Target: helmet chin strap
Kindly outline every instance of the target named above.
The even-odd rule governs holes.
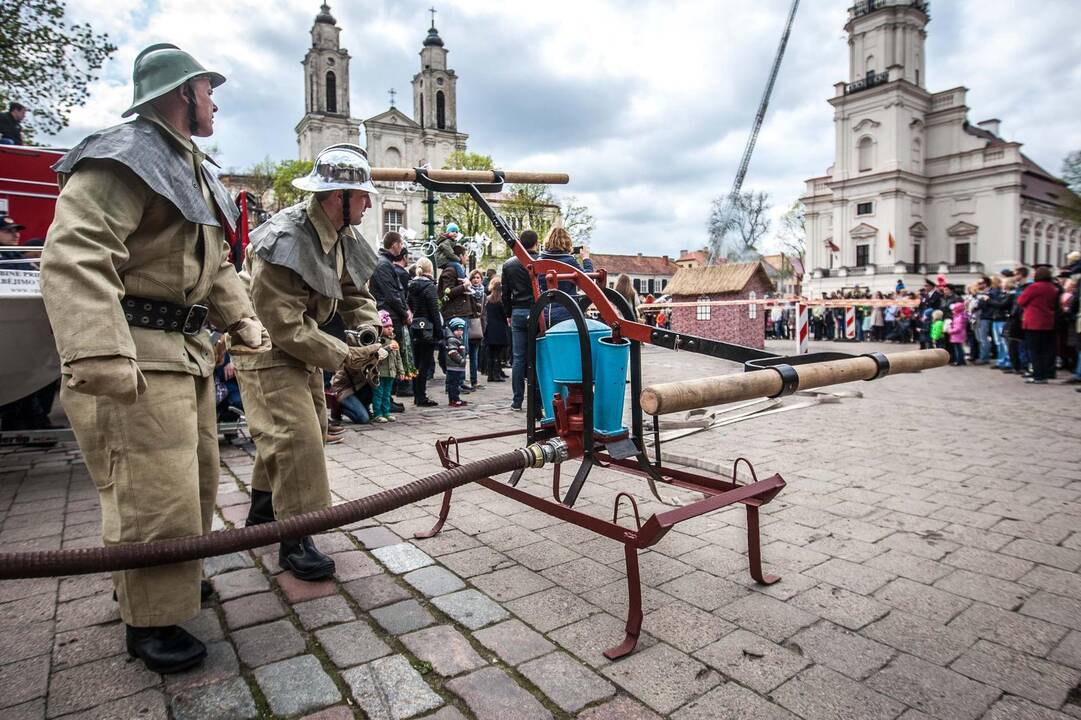
[[[186,91],[186,96],[188,108],[188,122],[190,132],[194,135],[199,131],[199,124],[197,114],[197,108],[195,100],[195,92],[190,80],[185,83]]]
[[[342,201],[343,221],[342,229],[350,224],[350,198],[348,190],[341,190]]]

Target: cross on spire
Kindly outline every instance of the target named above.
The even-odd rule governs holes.
[[[397,92],[394,88],[390,88],[388,92],[390,97],[390,107],[395,107],[395,100]]]
[[[428,10],[431,14],[431,28],[435,30],[435,16],[437,11],[433,6]]]

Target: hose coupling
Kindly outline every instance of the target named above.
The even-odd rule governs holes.
[[[569,449],[565,441],[560,438],[553,438],[542,443],[534,443],[519,450],[526,458],[527,466],[533,468],[540,468],[547,464],[554,463],[560,463],[569,459]]]

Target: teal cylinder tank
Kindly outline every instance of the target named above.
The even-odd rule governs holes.
[[[602,436],[611,436],[623,434],[626,429],[622,424],[627,374],[630,351],[630,341],[625,338],[614,339],[610,337],[602,337],[594,350],[593,356],[594,366],[594,408],[593,421],[595,432]]]

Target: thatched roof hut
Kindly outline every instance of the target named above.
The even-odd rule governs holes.
[[[760,261],[744,263],[724,263],[706,267],[682,268],[676,272],[666,289],[668,295],[706,296],[718,294],[737,293],[742,294],[749,284],[760,285],[751,281],[757,276],[767,287],[772,285],[767,272]]]

